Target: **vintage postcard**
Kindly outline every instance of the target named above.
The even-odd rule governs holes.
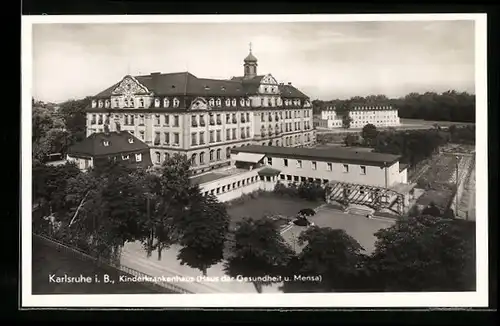
[[[176,16],[22,16],[22,278],[22,308],[65,307],[328,307],[357,308],[398,307],[483,307],[488,305],[486,14],[376,15]]]

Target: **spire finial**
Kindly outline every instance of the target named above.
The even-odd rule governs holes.
[[[250,41],[249,46],[249,50],[251,54],[252,52],[252,44]]]

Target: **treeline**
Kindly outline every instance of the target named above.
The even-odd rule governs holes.
[[[342,111],[354,106],[367,106],[374,105],[391,106],[398,109],[399,118],[414,119],[420,119],[432,121],[443,121],[466,122],[472,123],[475,122],[475,95],[464,92],[459,92],[452,90],[440,94],[432,92],[427,92],[422,94],[416,93],[411,93],[403,97],[397,98],[389,98],[384,95],[372,95],[365,97],[353,97],[347,100],[342,100],[338,99],[329,101],[316,100],[312,101],[314,113],[318,114],[324,109],[328,107],[335,107]]]
[[[466,144],[471,145],[475,144],[475,125],[463,126],[451,126],[448,128],[437,128],[426,130],[408,130],[404,131],[388,130],[378,130],[373,124],[368,124],[362,128],[361,135],[349,134],[344,139],[345,146],[360,146],[373,148],[375,152],[399,155],[402,156],[401,163],[409,164],[411,167],[426,159],[430,158],[434,154],[444,145],[449,143]],[[320,139],[324,143],[328,142],[328,139]]]
[[[57,153],[65,154],[69,146],[84,139],[86,134],[86,118],[84,109],[90,104],[90,98],[78,100],[72,100],[62,103],[58,106],[50,103],[48,104],[32,99],[32,137],[33,159],[42,162],[46,162],[48,154]]]

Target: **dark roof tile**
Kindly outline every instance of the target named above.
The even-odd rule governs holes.
[[[92,134],[84,140],[71,146],[68,151],[68,155],[82,155],[94,157],[99,156],[104,156],[130,152],[137,152],[150,149],[147,145],[136,137],[125,131],[120,132],[96,133]],[[109,141],[109,146],[104,146],[104,141]],[[128,142],[130,138],[134,141],[132,143]]]

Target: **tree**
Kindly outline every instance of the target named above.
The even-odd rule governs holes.
[[[153,224],[154,224],[154,234],[156,241],[154,245],[158,252],[158,260],[161,260],[161,254],[162,250],[179,241],[181,229],[175,225],[182,225],[182,221],[190,205],[197,196],[199,192],[198,188],[191,185],[190,178],[190,162],[185,155],[175,154],[164,161],[162,165],[158,179],[158,202],[155,208]]]
[[[345,146],[350,147],[356,145],[358,141],[358,138],[353,134],[349,134],[344,138],[344,142]]]
[[[324,200],[325,196],[325,190],[321,185],[321,184],[314,182],[302,182],[299,186],[297,190],[298,190],[298,195],[303,198],[311,201],[320,200]]]
[[[193,202],[190,208],[183,218],[182,223],[179,227],[182,231],[182,235],[180,241],[181,248],[178,254],[178,258],[182,264],[186,264],[191,267],[200,269],[206,277],[207,268],[223,260],[224,248],[230,220],[229,216],[224,205],[218,201],[214,195],[203,196],[199,194],[198,199]]]
[[[282,275],[285,268],[295,254],[293,250],[285,241],[281,236],[276,225],[271,219],[265,218],[254,220],[247,218],[239,223],[234,235],[234,244],[232,245],[230,257],[226,260],[225,269],[228,274],[234,277],[240,276],[251,278],[258,293],[262,293],[262,286],[272,284],[271,280],[266,280],[265,277],[278,277]]]
[[[283,291],[288,292],[318,292],[347,291],[356,289],[362,270],[361,268],[364,257],[362,246],[353,238],[347,234],[345,230],[326,228],[312,227],[301,233],[299,237],[299,245],[306,244],[297,258],[288,269],[288,281],[284,283]],[[304,281],[294,279],[299,275],[304,278]],[[320,280],[314,283],[314,278],[319,276]]]
[[[438,217],[442,216],[442,214],[440,210],[433,201],[427,207],[422,210],[421,214],[424,215],[428,215],[436,217]]]
[[[464,223],[458,220],[449,220],[427,215],[398,220],[395,225],[387,229],[382,229],[375,234],[377,238],[374,251],[370,258],[370,264],[374,277],[374,284],[379,284],[386,291],[469,291],[475,289],[475,223]]]
[[[344,114],[343,116],[342,114],[342,124],[343,128],[348,129],[350,128],[351,122],[354,120],[348,114]]]
[[[362,130],[362,136],[366,144],[367,145],[371,146],[374,142],[378,134],[378,131],[375,125],[372,124],[368,124],[364,126]]]
[[[60,104],[60,113],[64,122],[65,126],[69,133],[68,138],[68,143],[73,144],[82,140],[85,139],[86,133],[86,114],[85,109],[90,105],[91,101],[91,97],[87,97],[79,100],[71,100],[64,102]]]

